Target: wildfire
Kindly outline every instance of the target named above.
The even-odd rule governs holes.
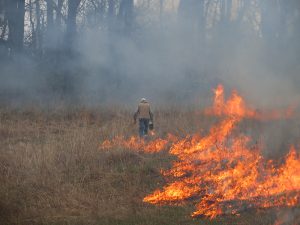
[[[192,214],[193,217],[203,216],[211,218],[224,214],[237,214],[242,211],[250,208],[291,207],[300,204],[300,157],[293,145],[280,166],[271,160],[266,160],[261,153],[262,147],[259,143],[253,144],[251,138],[241,133],[237,128],[240,122],[245,118],[261,120],[270,120],[290,117],[294,113],[292,108],[284,111],[260,112],[252,109],[246,105],[242,97],[238,95],[237,91],[233,91],[229,99],[225,99],[223,86],[219,85],[214,91],[215,95],[213,106],[204,112],[209,115],[219,116],[220,121],[212,127],[206,135],[194,134],[182,139],[170,135],[164,139],[159,138],[147,141],[134,137],[127,139],[118,136],[114,140],[102,142],[101,148],[107,149],[116,146],[133,150],[153,153],[168,149],[170,154],[175,155],[178,160],[174,162],[171,169],[162,171],[162,175],[166,177],[168,182],[162,189],[155,190],[152,194],[145,197],[142,201],[153,204],[183,204],[188,201],[195,203],[195,210]]]
[[[235,116],[248,118],[252,118],[262,120],[268,120],[286,118],[291,118],[297,105],[291,105],[288,109],[282,110],[275,110],[266,112],[255,110],[246,106],[244,101],[242,97],[238,95],[236,90],[232,91],[231,97],[226,101],[224,95],[224,88],[222,85],[218,85],[214,92],[215,96],[214,103],[212,107],[205,110],[206,115],[229,116]]]
[[[258,114],[246,106],[243,99],[234,91],[229,99],[225,102],[223,86],[219,85],[215,91],[215,99],[213,107],[207,110],[206,113],[222,116],[224,117],[220,123],[212,127],[209,133],[205,136],[195,135],[172,144],[169,153],[178,156],[178,161],[174,163],[171,169],[163,172],[163,175],[169,178],[170,182],[161,190],[157,190],[144,198],[144,202],[155,204],[181,204],[188,200],[196,202],[196,209],[192,214],[193,217],[202,216],[213,218],[219,215],[226,214],[237,214],[242,211],[249,208],[264,208],[282,206],[294,206],[300,204],[300,158],[293,146],[282,165],[276,168],[273,161],[268,161],[263,158],[261,154],[261,146],[257,144],[252,147],[250,143],[251,139],[242,134],[232,136],[234,130],[242,119],[246,117],[260,119],[265,118],[273,119],[287,116],[284,114],[269,115]]]
[[[214,103],[213,107],[206,110],[206,113],[209,114],[221,116],[222,115],[241,116],[254,117],[255,115],[255,111],[246,107],[243,98],[238,95],[236,91],[233,91],[231,96],[226,102],[225,100],[224,93],[224,89],[222,85],[218,85],[216,89],[214,91],[215,94]]]

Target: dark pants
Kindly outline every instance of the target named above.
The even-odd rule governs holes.
[[[150,120],[149,119],[141,118],[139,120],[139,136],[142,137],[143,137],[148,134],[149,122]]]

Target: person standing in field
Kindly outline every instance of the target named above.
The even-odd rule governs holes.
[[[139,121],[139,136],[142,138],[146,136],[147,136],[149,127],[149,122],[153,123],[153,115],[150,108],[150,103],[149,105],[148,101],[144,98],[143,97],[138,105],[138,108],[134,115],[134,123],[136,123],[137,118]]]

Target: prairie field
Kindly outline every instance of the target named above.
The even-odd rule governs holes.
[[[248,225],[300,225],[300,11],[300,0],[71,0],[0,0],[0,225]],[[154,130],[140,139],[138,129],[147,126],[147,118],[154,112]],[[141,120],[134,122],[134,112]]]
[[[286,217],[291,217],[285,224],[298,224],[300,215],[299,208],[287,209],[272,209],[250,210],[245,211],[236,216],[225,215],[212,220],[204,218],[191,218],[194,205],[190,203],[174,206],[163,206],[151,205],[143,202],[143,197],[164,185],[165,181],[159,170],[169,168],[175,157],[168,154],[167,149],[158,153],[147,153],[118,147],[107,150],[100,149],[101,143],[105,140],[121,135],[128,137],[137,134],[137,126],[133,124],[132,113],[127,109],[112,108],[106,109],[63,109],[48,111],[35,109],[23,110],[1,109],[0,117],[0,224],[7,225],[12,224],[21,225],[30,224],[61,225],[65,224],[118,225],[152,225],[161,224],[168,225],[177,224],[186,225],[190,224],[271,225],[275,224],[279,216]],[[169,132],[180,137],[200,131],[205,133],[218,118],[205,116],[192,110],[181,110],[175,107],[154,112],[155,118],[155,137],[165,137]],[[300,133],[298,123],[294,120],[292,128],[282,134],[275,133],[276,137],[283,137],[289,143],[281,143],[281,147],[291,143]],[[257,134],[265,127],[274,131],[272,126],[266,124],[262,125],[250,120],[242,123],[240,130],[244,129],[249,133]],[[280,151],[275,152],[272,156],[267,152],[267,156],[276,157],[280,155]],[[279,138],[270,137],[268,141],[279,142]]]

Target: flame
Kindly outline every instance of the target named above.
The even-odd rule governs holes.
[[[123,136],[116,136],[114,139],[110,140],[106,140],[100,145],[100,149],[109,150],[107,149],[116,148],[121,148],[128,149],[136,151],[141,151],[149,153],[153,153],[158,152],[165,150],[171,141],[177,140],[177,137],[169,133],[165,139],[159,138],[155,138],[151,140],[147,141],[138,137],[134,136],[128,137],[130,138],[126,138]],[[156,134],[152,133],[151,136]]]
[[[145,197],[143,201],[153,204],[182,204],[186,201],[190,200],[197,202],[195,211],[191,215],[195,217],[202,216],[212,218],[224,214],[237,214],[242,211],[249,208],[264,208],[284,206],[290,207],[299,205],[300,201],[300,159],[299,155],[294,147],[291,148],[282,165],[276,167],[273,161],[264,159],[261,153],[261,146],[258,144],[251,146],[251,139],[245,135],[232,133],[243,118],[268,119],[285,118],[286,114],[282,113],[276,114],[271,113],[267,114],[258,113],[246,106],[244,100],[240,97],[236,91],[233,91],[230,98],[225,102],[223,86],[220,85],[214,90],[215,96],[213,108],[207,109],[205,113],[222,116],[222,121],[212,127],[207,135],[201,136],[198,134],[187,137],[172,144],[169,153],[177,156],[178,160],[174,162],[172,168],[161,173],[168,178],[169,182],[162,188]]]
[[[231,96],[227,101],[225,101],[224,92],[224,88],[222,85],[218,85],[216,89],[214,91],[215,96],[214,101],[212,108],[208,108],[205,112],[206,114],[213,115],[221,116],[222,115],[231,116],[235,116],[242,117],[240,116],[247,117],[254,117],[257,115],[256,114],[255,110],[246,107],[244,101],[242,97],[238,95],[237,91],[235,90],[232,91]]]
[[[293,115],[295,107],[291,107],[286,110],[279,110],[260,112],[246,105],[244,99],[234,90],[226,101],[223,86],[219,84],[214,91],[215,96],[213,106],[205,110],[205,114],[219,117],[220,121],[212,127],[206,135],[197,134],[189,135],[182,139],[170,134],[165,138],[159,138],[153,133],[151,139],[147,141],[134,136],[127,138],[119,136],[111,140],[106,140],[100,145],[101,149],[122,148],[150,153],[154,153],[169,149],[169,153],[176,156],[177,160],[172,164],[172,168],[168,170],[162,170],[162,175],[166,177],[168,182],[163,188],[157,190],[145,197],[142,201],[153,204],[183,204],[187,201],[193,201],[196,207],[192,215],[194,217],[203,216],[211,218],[224,214],[238,214],[242,211],[251,208],[292,207],[300,204],[300,157],[295,147],[292,147],[279,167],[277,162],[264,159],[261,153],[262,147],[261,143],[252,144],[251,138],[243,134],[236,129],[240,122],[245,118],[260,120],[286,119]]]
[[[261,120],[272,120],[284,118],[290,118],[292,117],[297,106],[296,104],[292,105],[287,109],[283,110],[275,110],[267,112],[259,111],[246,106],[244,101],[242,97],[238,93],[236,90],[233,90],[229,99],[225,102],[224,92],[224,88],[222,85],[218,85],[216,89],[213,90],[215,95],[214,99],[214,103],[212,107],[205,110],[205,114],[209,115],[226,116],[237,116],[256,119]]]

